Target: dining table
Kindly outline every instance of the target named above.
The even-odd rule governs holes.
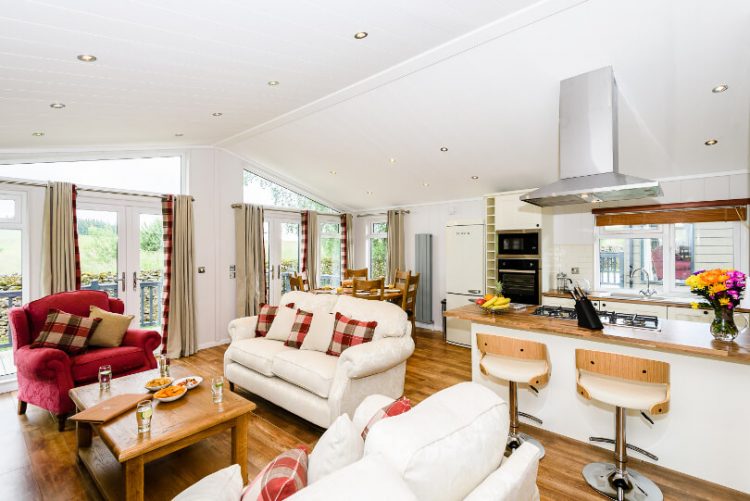
[[[340,287],[331,289],[319,288],[312,291],[316,294],[350,295],[350,296],[354,295],[354,291],[352,287]],[[383,301],[394,301],[402,298],[404,292],[400,289],[392,288],[384,288]],[[365,297],[364,291],[360,291],[357,297]]]

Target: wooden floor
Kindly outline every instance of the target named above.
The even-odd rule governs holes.
[[[66,432],[58,432],[54,419],[47,411],[31,406],[24,417],[15,414],[15,394],[0,394],[0,500],[100,500],[92,481],[76,460],[74,427],[69,424]],[[608,460],[612,456],[601,449],[530,427],[523,428],[545,443],[547,454],[540,464],[538,482],[542,500],[602,500],[584,482],[579,472],[587,462]],[[146,500],[167,500],[206,474],[229,465],[230,435],[227,431],[148,465],[146,469]],[[470,378],[470,350],[445,344],[439,336],[425,331],[419,333],[416,352],[408,362],[405,394],[417,403],[437,391]],[[323,430],[263,400],[241,392],[259,405],[250,423],[249,442],[249,470],[252,478],[265,464],[282,451],[299,444],[314,445]],[[631,466],[646,474],[660,486],[667,500],[734,500],[750,498],[735,491],[632,459]],[[208,349],[174,363],[198,368],[203,372],[221,372],[224,347]]]

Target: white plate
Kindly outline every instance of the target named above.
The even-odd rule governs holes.
[[[174,378],[169,377],[169,383],[168,383],[164,385],[151,387],[147,386],[143,386],[150,391],[155,392],[168,386],[174,382]],[[156,379],[158,378],[154,378],[152,379]]]
[[[194,384],[186,386],[188,390],[190,390],[196,387],[202,383],[203,382],[203,378],[199,376],[188,376],[176,380],[171,383],[175,386],[180,385],[181,382],[188,379],[193,379],[196,381]]]
[[[173,397],[169,397],[161,398],[155,396],[154,399],[159,401],[162,402],[171,402],[177,400],[187,394],[187,389],[186,391],[178,395]]]

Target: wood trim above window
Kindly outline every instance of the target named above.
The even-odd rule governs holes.
[[[750,204],[750,199],[732,199],[728,200],[693,202],[655,205],[593,209],[592,213],[596,216],[596,226],[631,225],[689,223],[731,221],[743,221],[747,219],[747,205]]]

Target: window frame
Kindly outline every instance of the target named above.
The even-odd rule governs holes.
[[[4,218],[0,217],[0,224],[5,229],[21,229],[17,226],[22,226],[24,219],[23,215],[24,207],[25,193],[21,192],[4,191],[0,191],[0,200],[12,200],[14,203],[14,216],[11,218]]]
[[[321,260],[323,256],[322,247],[322,243],[324,239],[335,239],[339,241],[339,250],[342,238],[341,231],[341,218],[339,215],[325,214],[318,213],[318,233],[317,274],[316,281],[318,284],[322,283],[321,275],[322,265]],[[339,225],[339,232],[337,233],[332,232],[324,233],[323,228],[325,224],[335,224]],[[339,252],[339,268],[340,272],[339,279],[339,286],[343,277],[343,273],[340,250]]]
[[[250,170],[251,169],[244,168],[242,177],[243,199],[243,203],[259,203],[245,199],[245,190],[248,185],[246,182],[246,174],[256,177],[264,181],[305,199],[319,207],[286,206],[262,204],[267,210],[294,211],[303,211],[312,210],[321,215],[333,216],[341,215],[340,211],[296,189],[291,188]]]
[[[375,217],[369,218],[365,229],[366,245],[366,264],[368,271],[368,275],[372,278],[377,278],[373,275],[371,257],[372,241],[374,239],[384,239],[386,242],[386,249],[387,247],[388,238],[387,225],[387,216]],[[385,232],[374,232],[374,226],[377,224],[385,224],[386,230]]]

